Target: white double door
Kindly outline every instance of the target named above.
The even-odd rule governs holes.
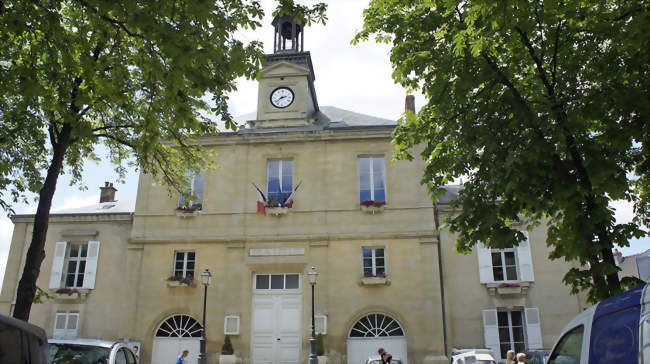
[[[301,302],[302,298],[300,294],[253,294],[252,348],[251,359],[252,364],[300,364],[301,336]]]

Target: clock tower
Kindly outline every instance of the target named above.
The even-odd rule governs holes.
[[[251,128],[281,128],[307,126],[315,122],[314,115],[319,109],[314,86],[314,73],[310,53],[304,51],[304,22],[297,22],[290,16],[283,16],[274,18],[272,24],[274,28],[274,53],[266,55],[264,67],[260,70],[261,76],[259,84],[256,120],[247,121]]]

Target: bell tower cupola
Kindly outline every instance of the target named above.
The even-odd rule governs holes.
[[[293,17],[286,15],[281,17],[277,17],[271,22],[275,29],[274,36],[274,53],[293,53],[304,52],[304,40],[303,23],[296,22]]]
[[[292,16],[286,15],[282,16],[276,16],[272,22],[274,29],[274,48],[272,53],[265,56],[264,65],[260,72],[256,119],[248,121],[249,127],[254,129],[261,128],[286,128],[308,126],[316,122],[316,114],[319,110],[314,84],[315,77],[310,53],[304,50],[304,21],[298,21]]]

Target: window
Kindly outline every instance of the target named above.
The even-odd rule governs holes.
[[[194,276],[195,260],[195,252],[175,252],[174,269],[173,277],[183,277]]]
[[[508,350],[513,350],[517,353],[524,352],[525,348],[524,323],[523,318],[523,311],[497,311],[498,322],[499,340],[500,346],[501,358],[505,358]]]
[[[73,243],[69,247],[64,287],[69,288],[79,288],[83,287],[88,249],[88,244],[86,243],[77,244]]]
[[[93,289],[95,284],[98,258],[100,245],[100,241],[74,242],[69,243],[64,241],[55,243],[49,286],[50,289],[57,290],[62,287],[69,288],[74,288]]]
[[[238,315],[226,315],[224,321],[224,334],[227,335],[239,335],[240,333],[240,316]]]
[[[555,349],[551,354],[548,361],[548,364],[576,364],[580,363],[584,328],[582,325],[573,329],[561,338]]]
[[[382,337],[404,336],[404,333],[399,323],[389,316],[379,313],[373,313],[365,316],[355,323],[349,334],[349,338],[367,337],[371,338]]]
[[[53,334],[54,338],[62,339],[73,338],[77,338],[77,332],[79,317],[79,312],[57,312],[55,318],[55,324]]]
[[[259,274],[255,276],[255,290],[272,290],[295,289],[299,289],[300,287],[299,274]]]
[[[359,188],[360,196],[360,202],[368,201],[381,202],[386,202],[385,185],[385,177],[384,156],[379,157],[358,157]]]
[[[201,172],[192,175],[188,175],[189,185],[190,190],[186,193],[181,195],[178,206],[181,208],[186,207],[191,207],[198,210],[201,210],[203,206],[202,205],[204,185],[205,172]]]
[[[514,281],[518,280],[516,258],[515,248],[511,246],[511,247],[503,249],[491,249],[492,267],[494,281]]]
[[[197,338],[201,337],[202,327],[194,318],[186,315],[177,315],[168,318],[161,324],[156,333],[156,337],[191,338]]]
[[[283,205],[292,193],[293,169],[293,160],[269,160],[267,167],[267,205]]]
[[[363,272],[364,276],[385,276],[386,272],[385,257],[385,248],[363,248]]]
[[[520,232],[525,235],[525,240],[521,241],[516,247],[512,244],[508,247],[500,249],[486,247],[481,242],[477,243],[477,252],[479,271],[479,279],[481,283],[510,282],[534,282],[534,275],[532,262],[531,245],[528,239],[528,234],[525,230]]]

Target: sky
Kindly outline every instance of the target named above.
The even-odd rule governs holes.
[[[305,29],[304,48],[311,53],[315,76],[315,85],[318,102],[322,106],[331,106],[373,116],[396,120],[404,112],[404,99],[407,91],[392,81],[388,46],[370,41],[355,45],[349,43],[362,26],[362,11],[368,6],[369,0],[333,0],[329,2],[327,25],[316,24]],[[63,174],[59,179],[53,202],[52,212],[99,202],[99,187],[106,181],[114,182],[117,189],[116,199],[136,199],[138,175],[134,170],[129,171],[124,184],[115,183],[117,176],[108,162],[97,164],[89,162],[84,173],[85,190],[80,190],[78,186],[69,186],[70,178]],[[237,91],[231,94],[229,103],[230,111],[235,116],[255,111],[257,104],[257,81],[239,79]],[[262,27],[252,31],[241,31],[236,34],[243,41],[259,40],[265,43],[264,52],[273,53],[273,43],[272,12],[276,3],[271,0],[262,0],[266,16]],[[8,252],[14,226],[5,214],[0,214],[0,285],[4,277]],[[618,201],[613,204],[618,222],[629,222],[633,216],[631,205],[623,201]],[[631,241],[631,247],[621,249],[624,255],[634,254],[650,248],[650,238]],[[36,209],[36,202],[29,205],[15,204],[14,209],[17,214],[33,214]],[[422,106],[426,99],[420,94],[414,92],[416,109]],[[309,5],[318,2],[311,0],[299,0],[301,4]]]

